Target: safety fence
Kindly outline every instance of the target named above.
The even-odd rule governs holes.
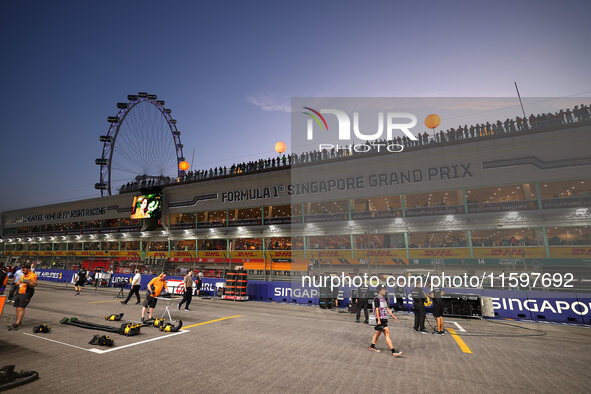
[[[476,295],[490,298],[496,318],[521,319],[526,319],[538,321],[591,324],[591,293],[575,293],[511,290],[444,288],[444,292],[457,294]],[[322,297],[326,297],[337,300],[340,307],[345,307],[350,303],[353,288],[349,286],[341,286],[328,296],[321,294],[327,290],[314,287],[304,287],[297,283],[273,281],[249,280],[246,289],[249,300],[259,301],[314,305],[318,305]],[[37,269],[38,279],[56,282],[71,283],[76,271],[68,270],[55,270]],[[201,295],[214,296],[219,288],[224,286],[225,278],[202,278]],[[116,273],[111,275],[108,286],[130,288],[130,280],[134,274],[124,274]],[[412,288],[405,287],[398,290],[403,300],[404,309],[411,311],[413,302],[411,295]],[[179,276],[169,276],[168,280],[172,291],[176,293],[182,293],[182,289],[179,285],[183,278]],[[141,283],[143,289],[155,275],[142,274]],[[391,305],[395,303],[395,288],[387,288]]]

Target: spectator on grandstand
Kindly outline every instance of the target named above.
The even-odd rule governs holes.
[[[420,148],[428,144],[453,142],[489,136],[497,136],[508,133],[534,131],[557,127],[566,127],[576,122],[585,122],[591,119],[590,107],[582,104],[574,107],[572,111],[568,109],[552,113],[532,114],[528,117],[518,117],[514,119],[498,120],[492,123],[460,126],[436,132],[431,139],[427,132],[418,135],[418,141],[412,141],[407,136],[394,138],[390,141],[382,140],[376,142],[382,144],[389,144],[394,143],[404,146],[405,150]],[[338,159],[356,155],[354,151],[338,150],[331,149],[330,151],[324,150],[320,152],[316,151],[293,153],[279,157],[263,159],[235,164],[228,167],[211,168],[207,170],[193,170],[175,179],[163,176],[148,179],[145,175],[136,177],[135,181],[125,184],[120,188],[120,192],[128,192],[137,190],[146,185],[163,185],[175,182],[188,182],[230,175],[238,175],[263,171],[269,169],[311,163],[321,160]]]
[[[549,245],[560,245],[561,241],[560,238],[555,235],[553,235],[548,241]]]

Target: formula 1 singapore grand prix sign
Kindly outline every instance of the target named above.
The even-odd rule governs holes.
[[[423,169],[409,169],[358,176],[333,178],[285,185],[283,184],[275,186],[234,190],[221,193],[222,202],[236,202],[280,197],[282,193],[287,192],[288,196],[304,195],[309,194],[338,192],[371,188],[392,186],[426,182],[452,180],[472,177],[471,163],[454,163],[450,165],[428,167]]]

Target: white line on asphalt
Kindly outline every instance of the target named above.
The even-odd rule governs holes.
[[[162,339],[190,332],[189,330],[181,330],[175,333],[167,334],[164,336],[153,338],[138,342],[125,345],[117,347],[104,350],[96,349],[89,349],[97,353],[102,354],[118,350],[137,345]]]
[[[463,328],[458,324],[458,323],[454,321],[450,321],[450,323],[452,323],[457,327],[460,332],[468,332]]]
[[[102,354],[118,350],[137,345],[161,339],[167,338],[181,334],[190,332],[190,330],[180,330],[179,332],[168,334],[164,336],[153,338],[146,340],[117,347],[109,349],[104,350],[91,348],[89,349],[70,344],[52,339],[41,336],[31,334],[27,333],[23,333],[23,334],[42,339],[53,342],[83,350],[97,354]]]
[[[27,333],[22,333],[29,336],[35,337],[49,341],[72,347],[82,350],[89,351],[96,350],[94,349],[87,349],[74,345],[66,343],[48,338],[31,334]]]

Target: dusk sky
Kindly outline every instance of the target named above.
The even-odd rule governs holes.
[[[194,170],[270,156],[277,140],[290,141],[290,97],[324,96],[329,97],[500,97],[515,96],[513,81],[518,81],[522,96],[565,97],[587,97],[591,96],[590,1],[425,2],[317,1],[267,1],[165,1],[0,1],[0,47],[3,55],[0,71],[2,131],[0,211],[99,196],[93,185],[98,181],[98,167],[93,163],[103,149],[98,137],[108,131],[107,116],[116,115],[116,103],[141,90],[158,95],[172,109],[188,159],[195,149]]]

